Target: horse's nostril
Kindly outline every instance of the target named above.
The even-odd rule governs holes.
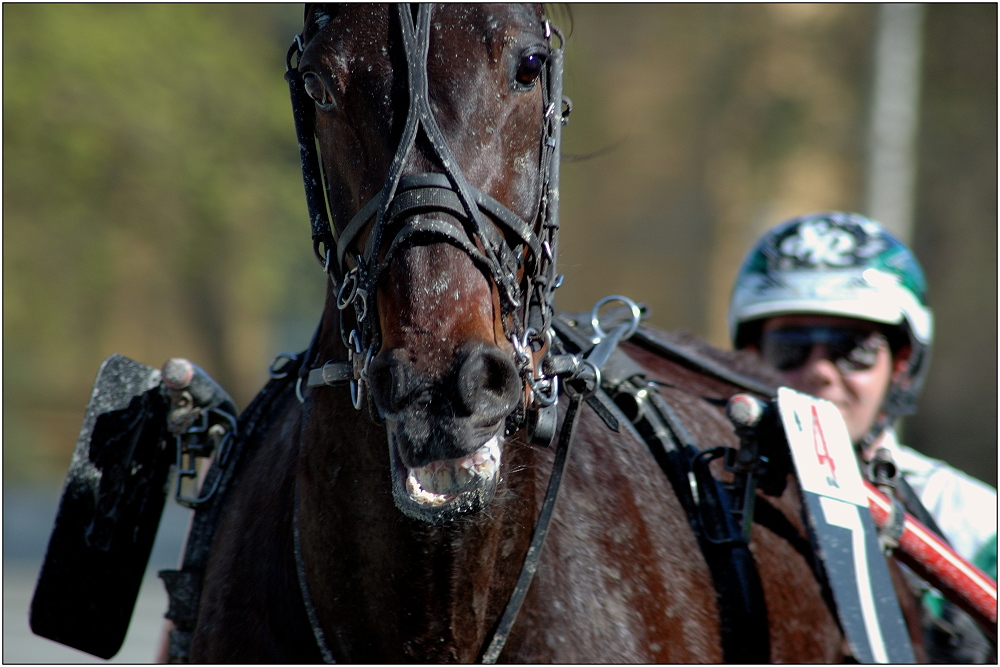
[[[370,367],[368,375],[370,387],[377,404],[383,411],[397,412],[403,408],[411,392],[411,374],[405,363],[393,358],[377,358]]]
[[[450,389],[445,378],[422,378],[401,355],[391,353],[374,359],[368,371],[369,385],[376,404],[383,414],[399,413],[412,406],[422,409],[430,409],[438,396],[438,410],[444,410],[455,416],[470,416],[477,425],[492,425],[504,418],[514,409],[519,399],[521,387],[517,370],[512,361],[498,349],[484,344],[475,344],[465,348],[458,361],[456,388]],[[449,398],[457,392],[457,398]]]
[[[464,407],[479,421],[486,423],[493,423],[505,417],[515,406],[519,396],[520,386],[517,371],[512,361],[498,349],[484,345],[470,350],[463,361],[458,374],[458,393]]]

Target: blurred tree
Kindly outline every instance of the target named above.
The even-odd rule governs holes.
[[[270,320],[309,295],[315,318],[321,298],[322,272],[313,270],[308,281],[302,267],[312,261],[283,70],[283,54],[301,19],[298,6],[17,4],[4,6],[4,306],[4,462],[13,449],[44,455],[54,438],[61,440],[57,453],[71,448],[99,360],[116,351],[157,367],[169,356],[187,356],[206,367],[244,404],[263,380],[268,353],[273,355]]]
[[[568,280],[559,295],[562,308],[584,309],[599,295],[620,290],[650,304],[655,324],[694,331],[718,345],[729,345],[724,323],[730,287],[742,256],[760,232],[784,216],[825,208],[856,208],[864,133],[861,93],[870,58],[866,53],[873,13],[864,5],[675,4],[634,6],[602,5],[574,6],[574,29],[567,55],[567,89],[576,106],[565,136],[566,153],[597,156],[564,166],[562,265]]]

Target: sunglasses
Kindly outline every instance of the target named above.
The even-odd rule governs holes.
[[[761,352],[765,361],[780,371],[788,371],[801,368],[809,358],[815,345],[824,345],[826,357],[844,374],[869,370],[876,364],[880,350],[889,344],[883,333],[841,327],[809,326],[782,328],[765,333],[762,337]]]

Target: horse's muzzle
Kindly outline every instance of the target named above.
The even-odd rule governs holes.
[[[414,517],[438,523],[444,518],[479,510],[492,498],[499,470],[501,445],[506,417],[514,410],[521,396],[521,384],[514,362],[496,347],[483,343],[465,345],[455,356],[455,363],[443,376],[429,377],[416,371],[403,351],[397,350],[376,356],[369,371],[372,395],[380,414],[385,418],[393,469],[394,496],[401,510]]]
[[[415,369],[404,351],[396,350],[376,356],[369,370],[372,397],[380,414],[386,421],[398,443],[401,460],[407,467],[421,467],[437,461],[464,457],[472,453],[493,436],[516,406],[521,394],[521,383],[512,359],[496,347],[483,343],[473,343],[465,346],[455,356],[455,364],[442,376],[434,377]]]

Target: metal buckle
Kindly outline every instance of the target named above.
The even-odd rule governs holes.
[[[542,377],[538,379],[529,376],[529,385],[536,403],[541,407],[548,407],[554,404],[558,401],[559,391],[559,379],[557,375],[550,378]]]
[[[286,72],[297,69],[297,62],[294,68],[291,63],[293,55],[301,55],[304,49],[302,41],[302,34],[296,34],[286,54]]]
[[[218,489],[222,474],[216,474],[211,487],[207,490],[197,488],[199,475],[197,461],[215,456],[216,464],[220,471],[228,464],[234,436],[237,426],[236,418],[224,411],[212,408],[201,413],[201,423],[188,429],[182,434],[175,435],[177,445],[176,450],[177,477],[175,492],[175,498],[178,503],[190,509],[194,509],[211,499]],[[185,479],[195,479],[195,491],[190,495],[184,495],[183,484]],[[210,425],[210,416],[221,417],[225,423],[217,421]],[[209,442],[202,441],[201,436],[208,434]],[[187,465],[184,464],[186,456]]]
[[[330,246],[325,243],[321,241],[325,247],[326,251],[325,253],[324,272],[330,276],[331,281],[335,281],[334,277],[330,270],[331,266],[332,258],[332,250]]]
[[[593,395],[601,385],[602,377],[600,367],[590,360],[585,358],[580,360],[580,366],[590,368],[590,373],[588,373],[582,368],[579,369],[570,380],[564,383],[566,393],[570,396],[579,395],[583,401]],[[583,389],[577,388],[581,384],[583,385]]]
[[[356,296],[360,301],[360,312],[356,316],[359,323],[365,320],[367,313],[367,291],[363,289],[359,288],[356,291]]]
[[[508,339],[514,349],[515,360],[518,368],[523,374],[531,368],[532,361],[530,351],[527,340],[529,338],[527,330],[520,340],[515,334],[510,334]]]

